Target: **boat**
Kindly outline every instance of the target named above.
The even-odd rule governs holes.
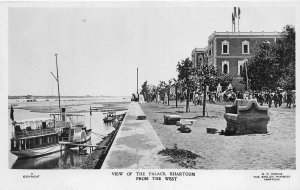
[[[28,158],[42,156],[50,154],[56,152],[60,151],[65,148],[59,144],[59,134],[55,127],[55,123],[53,118],[36,118],[34,119],[30,119],[19,121],[13,121],[14,132],[12,134],[12,138],[10,139],[11,143],[11,153],[15,155],[19,158]]]
[[[116,113],[114,112],[108,112],[107,114],[103,119],[104,123],[110,123],[115,121],[116,117]]]
[[[85,143],[91,139],[91,129],[87,129],[82,121],[78,123],[78,117],[82,118],[84,115],[65,113],[65,108],[61,109],[60,102],[59,82],[57,62],[57,54],[55,54],[56,58],[56,65],[57,73],[56,77],[51,71],[51,73],[56,80],[58,85],[58,92],[59,112],[61,113],[55,114],[51,114],[52,118],[41,118],[18,121],[14,120],[13,108],[11,105],[11,111],[10,116],[14,130],[12,134],[11,143],[11,153],[15,155],[19,158],[28,158],[42,156],[57,152],[73,146],[76,144],[81,144]]]
[[[87,129],[84,122],[84,115],[78,114],[69,113],[65,113],[65,108],[62,108],[62,113],[52,114],[50,115],[54,117],[55,123],[55,127],[58,131],[59,135],[59,144],[64,145],[68,148],[73,147],[72,145],[83,144],[90,140],[91,138],[91,129]]]

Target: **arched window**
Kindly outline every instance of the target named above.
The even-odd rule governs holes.
[[[245,59],[243,60],[239,60],[238,63],[238,75],[240,76],[245,63],[249,60]]]
[[[227,61],[223,61],[222,64],[222,72],[225,74],[229,74],[229,62]]]
[[[225,65],[224,64],[223,69],[224,74],[228,74],[228,67],[229,66]]]

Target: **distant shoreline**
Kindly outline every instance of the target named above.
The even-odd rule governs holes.
[[[22,95],[20,96],[8,96],[8,99],[58,99],[58,96],[49,96],[33,95]],[[129,96],[91,96],[88,95],[84,96],[61,96],[61,98],[102,98],[119,97],[131,97]]]

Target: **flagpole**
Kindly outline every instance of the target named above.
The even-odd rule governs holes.
[[[239,29],[239,21],[240,17],[238,17],[238,32],[240,32]]]
[[[91,128],[91,118],[92,112],[91,105],[90,107],[90,130]]]
[[[234,31],[233,26],[234,28],[233,24],[234,26],[233,21],[232,19],[232,34]]]
[[[236,31],[236,7],[234,7],[234,34]]]
[[[234,21],[234,34],[236,31],[236,23]]]
[[[238,7],[238,32],[240,32],[239,27],[240,13],[241,15],[240,7]]]

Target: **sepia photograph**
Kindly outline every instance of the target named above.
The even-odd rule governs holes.
[[[107,189],[135,188],[180,189],[296,189],[300,186],[296,179],[300,176],[296,166],[296,118],[296,59],[296,34],[300,3],[279,1],[273,2],[239,2],[177,1],[105,1],[101,2],[0,2],[2,20],[8,25],[1,27],[1,64],[3,69],[0,74],[2,137],[3,160],[1,166],[7,179],[3,189],[15,189],[21,186],[13,183],[14,179],[22,182],[24,189],[35,189],[53,181],[53,186],[46,185],[45,189],[77,189],[97,187]]]

